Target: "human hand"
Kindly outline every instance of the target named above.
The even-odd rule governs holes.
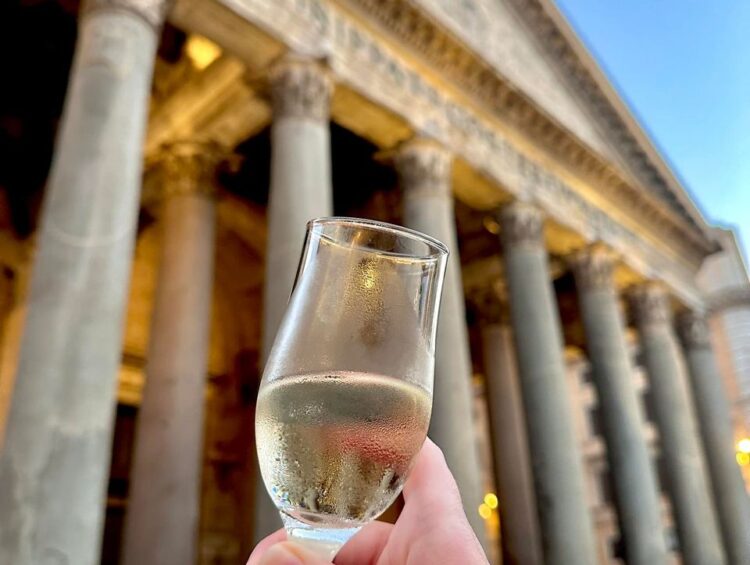
[[[440,449],[428,438],[422,448],[403,490],[405,505],[396,523],[373,522],[367,525],[342,548],[334,560],[337,565],[422,565],[428,563],[440,563],[446,565],[487,565],[487,559],[465,516],[457,486]],[[329,565],[331,564],[291,541],[286,541],[286,533],[281,529],[260,542],[251,555],[247,565]]]

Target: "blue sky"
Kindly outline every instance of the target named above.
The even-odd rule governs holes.
[[[556,0],[558,5],[594,55],[695,200],[709,221],[739,226],[746,253],[750,244],[750,0]]]

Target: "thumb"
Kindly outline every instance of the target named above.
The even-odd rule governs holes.
[[[273,545],[266,551],[260,561],[259,565],[331,565],[331,562],[325,560],[298,544],[289,541],[285,541]]]

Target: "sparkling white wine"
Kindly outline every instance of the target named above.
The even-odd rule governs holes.
[[[331,374],[314,374],[283,378],[265,385],[258,396],[256,419],[256,434],[261,472],[269,491],[282,511],[303,522],[331,527],[351,527],[364,524],[381,514],[399,494],[414,459],[426,436],[431,408],[431,395],[421,387],[394,378],[378,375],[340,372]]]

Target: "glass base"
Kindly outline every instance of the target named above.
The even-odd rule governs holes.
[[[332,528],[316,527],[298,520],[280,511],[281,517],[289,540],[295,542],[327,560],[332,560],[343,545],[361,529],[361,527],[345,528]]]

